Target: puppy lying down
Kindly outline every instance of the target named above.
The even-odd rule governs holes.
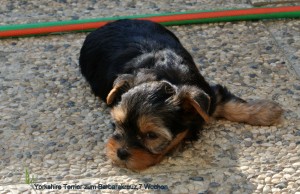
[[[148,21],[138,20],[119,20],[101,27],[87,36],[80,53],[80,64],[81,72],[90,85],[94,94],[99,97],[112,107],[111,114],[114,121],[115,131],[107,144],[107,156],[115,163],[133,170],[142,170],[158,163],[170,152],[180,144],[187,140],[197,140],[204,124],[213,118],[224,118],[231,121],[247,123],[253,125],[262,125],[266,126],[275,124],[279,122],[283,111],[279,105],[271,101],[261,100],[247,102],[231,93],[223,85],[210,85],[199,72],[192,57],[174,34],[159,24]]]

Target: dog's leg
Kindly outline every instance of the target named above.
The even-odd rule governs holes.
[[[216,104],[216,108],[213,114],[213,117],[218,118],[224,118],[236,122],[244,122],[253,125],[262,125],[267,126],[279,123],[281,119],[281,116],[284,110],[276,103],[271,101],[265,100],[254,100],[248,102],[236,96],[231,93],[224,87],[220,85],[213,86],[215,92],[217,100]]]

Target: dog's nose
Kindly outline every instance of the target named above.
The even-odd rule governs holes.
[[[128,151],[124,149],[121,148],[117,150],[117,156],[122,160],[126,160],[129,156],[130,155]]]

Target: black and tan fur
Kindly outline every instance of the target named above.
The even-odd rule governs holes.
[[[181,44],[177,37],[163,26],[149,21],[135,20],[120,20],[108,24],[89,34],[84,42],[80,55],[80,65],[82,73],[91,86],[93,92],[112,107],[111,114],[115,124],[115,132],[107,142],[107,155],[115,163],[133,170],[142,170],[160,162],[164,156],[186,140],[197,140],[203,125],[213,118],[224,118],[231,121],[242,122],[254,125],[272,125],[279,122],[283,111],[278,104],[270,101],[262,100],[248,102],[235,96],[224,87],[220,85],[210,85],[199,72],[190,54]]]

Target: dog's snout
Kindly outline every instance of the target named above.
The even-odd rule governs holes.
[[[128,151],[122,148],[121,148],[117,150],[117,156],[122,160],[126,160],[129,156],[130,155]]]

